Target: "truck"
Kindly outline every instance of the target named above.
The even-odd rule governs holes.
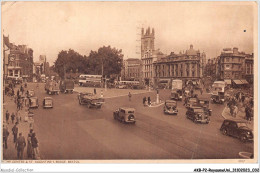
[[[172,90],[182,90],[182,86],[183,84],[182,80],[179,80],[175,79],[177,80],[172,80]]]
[[[80,92],[78,96],[79,104],[81,105],[85,105],[89,108],[99,108],[97,109],[101,108],[102,104],[104,103],[104,99],[99,97],[92,93],[82,92],[81,93]]]
[[[60,91],[64,93],[73,93],[74,87],[74,81],[72,80],[62,80],[60,83]]]
[[[213,103],[218,103],[223,104],[225,100],[224,98],[225,92],[225,85],[226,87],[225,81],[215,81],[212,86],[212,92],[211,99]]]
[[[56,94],[58,95],[60,91],[59,85],[58,82],[57,82],[54,80],[48,80],[47,82],[46,80],[45,88],[45,92],[46,90],[47,94],[51,95]]]
[[[182,100],[182,94],[183,96],[182,89],[182,80],[179,80],[175,79],[177,80],[172,80],[172,88],[171,95],[171,99],[178,100]]]

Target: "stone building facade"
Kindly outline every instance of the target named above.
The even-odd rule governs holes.
[[[234,49],[229,48],[225,48],[221,53],[221,54],[218,58],[218,63],[217,61],[218,69],[218,76],[220,80],[225,80],[229,83],[231,83],[231,80],[237,81],[237,84],[244,84],[238,81],[241,80],[246,80],[247,78],[248,82],[252,82],[253,78],[253,54],[247,54],[243,52],[239,52],[237,47],[232,48]]]
[[[201,79],[203,72],[202,64],[202,60],[205,59],[206,54],[205,53],[201,54],[199,50],[195,50],[193,49],[193,45],[190,45],[190,49],[185,52],[180,52],[178,55],[173,52],[168,56],[160,59],[155,62],[154,63],[154,72],[155,74],[154,79],[155,85],[160,86],[158,85],[163,84],[169,87],[170,87],[171,81],[173,79],[182,79],[184,82],[190,80],[195,80],[199,81]]]
[[[18,78],[26,80],[31,81],[33,76],[33,50],[25,45],[18,45],[18,46],[14,44],[9,42],[9,37],[5,37],[4,35],[4,44],[9,50],[9,54],[5,56],[6,65],[5,66],[5,74],[7,78]]]
[[[141,60],[136,58],[130,58],[126,60],[124,60],[124,67],[123,80],[131,80],[140,81],[141,79],[141,71],[142,67],[141,64]]]

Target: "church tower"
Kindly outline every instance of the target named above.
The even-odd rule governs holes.
[[[144,32],[144,28],[142,28],[141,35],[141,59],[145,58],[145,54],[149,52],[150,57],[151,56],[154,50],[154,45],[155,33],[153,28],[152,27],[152,31],[151,33],[150,28],[149,26],[147,30],[146,28],[146,32]]]

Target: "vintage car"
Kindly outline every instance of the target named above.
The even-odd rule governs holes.
[[[186,117],[189,119],[193,120],[194,121],[192,122],[199,123],[197,122],[204,123],[208,124],[210,122],[210,118],[209,117],[205,112],[203,108],[199,107],[189,107],[186,113]]]
[[[43,101],[43,108],[53,108],[53,99],[50,97],[45,97]]]
[[[211,99],[213,103],[216,103],[223,104],[225,100],[224,95],[224,93],[223,92],[213,91],[212,96],[211,94]]]
[[[27,95],[27,97],[34,97],[35,95],[35,94],[34,90],[28,90]]]
[[[113,113],[113,115],[114,119],[124,123],[135,123],[136,121],[135,114],[134,116],[135,110],[134,108],[123,107],[118,109]]]
[[[104,99],[97,96],[92,93],[82,92],[83,93],[79,93],[78,98],[80,106],[81,105],[87,105],[88,108],[101,108],[102,104],[104,103]]]
[[[171,99],[174,100],[182,100],[182,90],[175,90],[171,91]]]
[[[184,104],[186,108],[191,107],[193,105],[197,105],[198,101],[197,97],[186,97],[185,100]]]
[[[165,114],[172,114],[175,115],[173,114],[177,115],[178,113],[177,106],[177,102],[172,100],[166,100],[165,103],[163,110]]]
[[[231,119],[225,119],[222,124],[220,130],[224,135],[228,135],[236,137],[240,139],[240,141],[244,142],[249,141],[253,141],[253,133],[251,129],[247,126],[247,122],[243,120]]]
[[[38,98],[36,97],[30,97],[29,100],[29,108],[38,108],[39,106],[38,102]]]
[[[185,88],[183,95],[185,96],[183,97],[188,97],[190,94],[190,90],[186,89]]]
[[[210,100],[207,98],[198,98],[198,100],[197,104],[198,102],[197,106],[202,107],[204,109],[205,113],[207,113],[210,117],[212,113],[212,111],[209,107]]]

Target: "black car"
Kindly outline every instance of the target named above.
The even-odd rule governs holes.
[[[165,114],[176,115],[178,114],[177,106],[177,102],[172,100],[166,100],[165,103],[163,110]]]
[[[253,141],[253,134],[251,129],[247,126],[247,122],[242,120],[237,120],[225,119],[223,122],[222,127],[221,125],[220,131],[223,133],[221,134],[233,136],[238,138],[243,142],[249,141]]]
[[[209,115],[208,115],[202,107],[189,107],[190,108],[187,108],[186,116],[189,120],[190,119],[194,121],[192,122],[199,123],[197,122],[204,123],[208,124],[210,121]]]

